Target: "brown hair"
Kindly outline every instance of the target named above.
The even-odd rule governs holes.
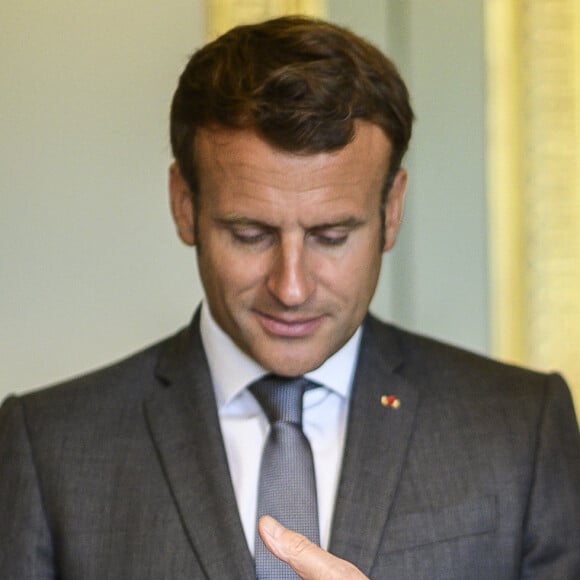
[[[407,89],[393,63],[371,44],[344,28],[319,20],[296,16],[280,18],[257,24],[236,27],[194,53],[181,76],[171,106],[171,142],[173,154],[195,197],[197,184],[193,145],[197,129],[214,124],[229,128],[253,129],[270,144],[285,151],[306,154],[337,150],[348,144],[354,137],[356,119],[366,120],[381,126],[392,145],[390,165],[384,193],[386,197],[410,140],[413,118]]]

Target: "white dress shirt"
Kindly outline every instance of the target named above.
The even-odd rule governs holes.
[[[257,491],[262,450],[269,430],[269,422],[258,403],[246,387],[268,372],[239,349],[232,340],[215,322],[205,301],[201,310],[200,331],[215,391],[221,428],[240,516],[249,548],[253,554],[256,520]],[[350,340],[321,366],[304,376],[324,386],[305,392],[303,407],[303,430],[310,443],[313,452],[317,489],[321,546],[327,548],[342,459],[350,394],[355,371],[362,332],[360,326]]]

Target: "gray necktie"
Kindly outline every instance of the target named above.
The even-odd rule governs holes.
[[[271,424],[271,428],[262,455],[258,492],[257,519],[264,515],[271,515],[287,527],[304,535],[319,545],[318,514],[313,457],[310,445],[302,430],[302,398],[306,389],[315,385],[303,377],[291,378],[268,375],[252,385],[250,390],[262,407]],[[258,580],[271,580],[294,579],[298,577],[288,565],[280,561],[265,548],[256,528],[255,547],[256,571]]]

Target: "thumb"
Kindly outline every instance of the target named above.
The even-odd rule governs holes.
[[[304,580],[315,580],[322,578],[329,580],[362,580],[367,578],[354,565],[333,555],[322,549],[302,535],[286,528],[270,516],[263,516],[258,523],[259,534],[266,547],[277,557],[288,564]]]

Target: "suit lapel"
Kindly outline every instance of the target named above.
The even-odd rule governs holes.
[[[199,316],[197,315],[190,327],[175,338],[161,356],[156,374],[165,386],[158,388],[145,403],[147,420],[166,477],[194,551],[207,577],[212,579],[235,578],[255,578],[253,559],[248,549],[240,520],[223,443],[212,385],[199,334]]]
[[[411,434],[417,402],[417,390],[395,372],[402,362],[393,334],[370,317],[366,321],[358,367],[353,388],[342,469],[337,496],[330,547],[331,552],[353,563],[368,575],[373,564],[399,481]],[[395,395],[400,403],[400,407],[383,406],[380,399],[385,395]]]

